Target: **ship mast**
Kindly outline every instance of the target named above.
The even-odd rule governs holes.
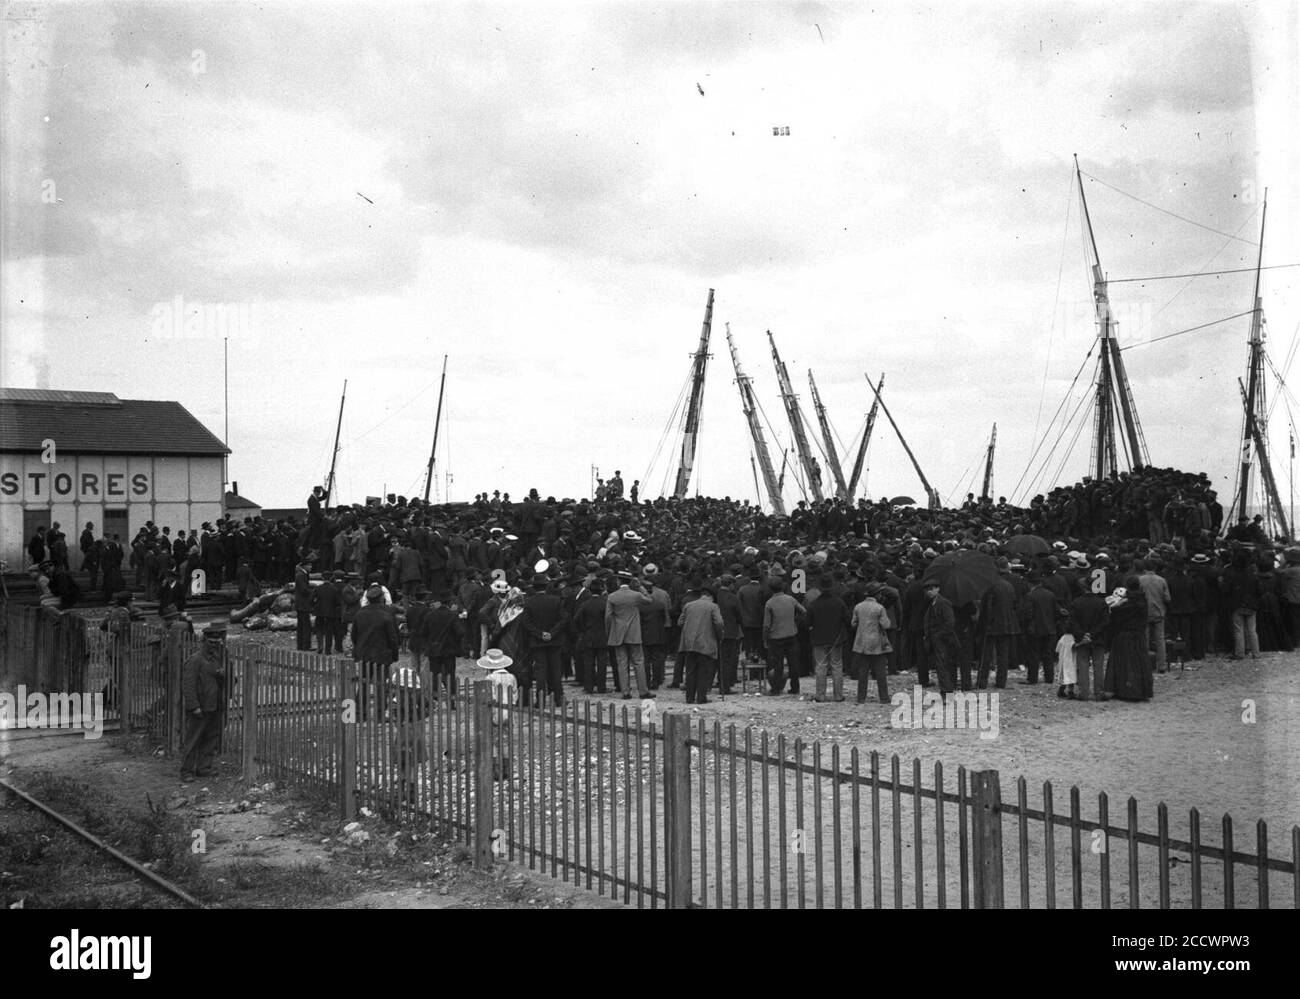
[[[986,460],[981,499],[991,499],[993,476],[993,466],[997,435],[997,426],[994,422],[991,437],[987,450]]]
[[[879,399],[875,398],[867,417],[865,430],[858,450],[853,469],[848,485],[849,500],[855,494],[861,475],[879,407]],[[883,390],[884,374],[882,373],[876,392]]]
[[[781,485],[775,472],[757,413],[757,405],[750,378],[743,373],[731,333],[727,324],[726,335],[742,403],[742,407],[750,432],[754,454],[762,471],[763,479],[774,515],[785,516],[785,509],[781,494]]]
[[[811,368],[808,373],[811,397],[825,446],[825,455],[834,479],[838,498],[845,501],[849,498],[848,489],[833,439],[825,408],[821,401]]]
[[[430,492],[434,477],[434,469],[437,443],[439,434],[447,365],[447,355],[444,355],[444,362],[442,370],[432,446],[428,466],[426,482],[424,493],[424,502],[428,504]]]
[[[704,390],[714,297],[714,289],[709,288],[699,347],[693,358],[692,388],[684,426],[681,456],[674,489],[674,498],[681,499],[685,497],[692,472],[696,453]]]
[[[767,332],[782,398],[791,427],[797,451],[808,481],[808,486],[817,504],[821,503],[824,498],[821,483],[821,470],[810,449],[804,425],[805,421],[796,396],[792,388],[786,366],[780,357],[770,330]]]
[[[1257,456],[1268,505],[1285,537],[1290,538],[1290,528],[1280,500],[1270,463],[1266,444],[1267,424],[1263,370],[1265,358],[1263,340],[1263,317],[1260,283],[1267,205],[1266,190],[1261,213],[1261,227],[1254,288],[1248,362],[1247,384],[1242,389],[1245,418],[1239,490],[1238,517],[1246,517],[1250,494],[1250,481],[1253,458]]]
[[[1127,464],[1133,469],[1149,463],[1145,442],[1114,330],[1114,321],[1109,302],[1107,281],[1102,270],[1076,154],[1075,165],[1093,284],[1094,304],[1099,333],[1099,356],[1094,417],[1093,464],[1094,478],[1100,480],[1118,472],[1119,463],[1115,422],[1118,408],[1122,443],[1127,453]]]
[[[330,469],[326,485],[326,495],[325,510],[329,510],[333,498],[335,482],[335,471],[341,431],[341,423],[346,395],[347,381],[345,378],[336,427],[336,434]]]

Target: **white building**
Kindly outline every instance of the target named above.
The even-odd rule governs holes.
[[[58,522],[68,539],[72,567],[80,566],[77,543],[81,530],[91,521],[96,537],[117,533],[124,547],[147,521],[187,532],[223,516],[225,445],[177,401],[123,400],[110,393],[79,392],[0,388],[0,556],[13,571],[27,565],[26,545],[39,527]]]

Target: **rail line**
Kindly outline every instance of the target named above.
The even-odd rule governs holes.
[[[149,883],[153,887],[172,896],[190,908],[203,909],[209,908],[182,889],[111,846],[54,809],[5,780],[0,778],[0,787],[70,831],[93,847],[129,869],[133,874]]]

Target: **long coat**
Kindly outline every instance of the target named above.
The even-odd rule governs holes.
[[[716,659],[718,655],[719,641],[723,633],[723,619],[719,606],[706,594],[683,606],[678,622],[682,630],[679,651],[697,653]]]
[[[608,645],[613,646],[642,643],[640,608],[652,602],[650,596],[638,590],[634,591],[625,584],[607,597],[605,615]]]

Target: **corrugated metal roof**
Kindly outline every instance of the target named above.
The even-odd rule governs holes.
[[[122,403],[114,393],[68,391],[41,389],[7,388],[0,387],[0,402],[39,403],[60,403],[90,405],[107,405],[118,406]]]
[[[70,453],[105,454],[220,456],[229,453],[221,441],[178,402],[151,400],[120,400],[108,393],[65,393],[72,396],[108,397],[117,405],[80,401],[14,399],[6,395],[0,398],[0,453],[34,453],[43,450],[43,440],[53,440],[58,448]]]

